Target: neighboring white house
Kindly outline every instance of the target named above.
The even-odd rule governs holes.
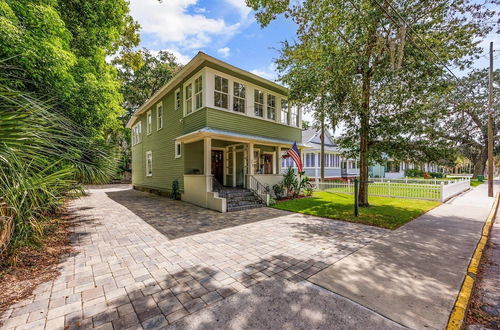
[[[390,158],[383,163],[378,163],[374,165],[369,167],[369,176],[372,177],[378,178],[397,179],[404,178],[406,170],[411,169],[421,169],[425,172],[439,172],[440,170],[439,165],[431,163],[418,164],[407,162],[400,162]]]
[[[355,177],[359,175],[358,161],[354,159],[347,159],[341,156],[342,150],[334,144],[333,138],[329,132],[326,132],[325,137],[325,178]],[[307,129],[302,131],[302,144],[308,147],[302,151],[301,155],[305,173],[309,178],[320,178],[320,161],[321,139],[319,131],[312,129]],[[282,158],[282,173],[290,166],[295,167],[294,161],[290,158]]]

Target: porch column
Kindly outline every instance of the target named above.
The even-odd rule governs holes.
[[[281,164],[282,166],[281,159],[281,148],[282,147],[278,146],[276,148],[276,154],[277,152],[276,159],[276,163],[275,168],[277,172],[276,174],[281,174]]]
[[[248,173],[249,175],[253,175],[254,174],[254,170],[253,166],[254,162],[254,145],[253,143],[249,143],[248,148]]]
[[[207,193],[212,191],[211,169],[211,138],[205,136],[204,141],[204,173],[206,180],[206,189]]]
[[[233,147],[232,150],[233,155],[232,156],[232,186],[235,187],[236,187],[236,154],[235,147]]]

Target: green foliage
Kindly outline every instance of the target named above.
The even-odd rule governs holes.
[[[285,190],[285,189],[282,183],[279,183],[272,186],[273,191],[276,198],[276,199],[280,199],[284,196]]]
[[[408,177],[422,177],[423,175],[423,171],[419,169],[413,168],[415,169],[407,169],[405,172],[405,176]]]
[[[291,167],[288,167],[286,172],[283,175],[282,185],[284,187],[287,194],[293,194],[293,189],[296,184],[297,179],[295,173],[294,169],[290,166]]]
[[[426,212],[440,204],[438,201],[414,200],[410,202],[406,199],[380,197],[372,196],[370,202],[371,206],[366,208],[360,208],[358,217],[354,217],[353,210],[354,201],[352,195],[339,193],[319,192],[315,192],[312,197],[283,201],[276,204],[273,207],[284,210],[339,220],[361,223],[391,229],[395,229]]]
[[[491,30],[491,26],[483,23],[496,14],[488,8],[495,0],[485,1],[487,5],[479,6],[471,0],[437,0],[432,2],[416,0],[391,0],[398,14],[383,1],[307,0],[293,2],[277,0],[247,0],[247,4],[257,11],[256,18],[264,27],[282,13],[297,25],[297,34],[293,42],[284,41],[277,64],[282,80],[290,89],[290,101],[307,104],[314,112],[325,113],[332,123],[343,122],[344,134],[337,142],[354,156],[359,154],[360,164],[360,177],[363,182],[367,182],[369,161],[380,161],[385,156],[412,161],[436,161],[452,157],[449,140],[434,132],[440,128],[440,119],[447,112],[434,106],[436,100],[441,100],[453,87],[451,80],[443,64],[465,67],[479,56],[481,39]],[[360,186],[360,205],[368,205],[366,183]]]
[[[20,242],[37,240],[42,233],[44,220],[58,211],[64,201],[69,195],[82,191],[79,182],[105,183],[115,172],[115,160],[112,156],[112,147],[91,143],[72,122],[60,114],[48,104],[37,99],[28,94],[14,90],[7,86],[5,77],[0,77],[0,218],[2,222],[0,230],[0,254],[10,247],[16,246]],[[6,75],[7,69],[2,68],[2,75]]]

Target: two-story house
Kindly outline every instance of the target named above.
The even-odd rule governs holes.
[[[132,131],[132,182],[135,189],[170,194],[174,181],[178,182],[182,200],[222,212],[259,206],[263,201],[263,185],[272,185],[281,179],[281,155],[296,142],[302,147],[301,113],[297,107],[290,107],[287,101],[288,90],[280,85],[200,52],[165,85],[134,113],[127,125]],[[252,201],[252,195],[260,197],[260,201]]]

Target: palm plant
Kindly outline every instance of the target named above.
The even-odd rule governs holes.
[[[0,76],[0,253],[4,253],[9,248],[18,243],[39,238],[43,232],[44,220],[56,213],[70,192],[82,192],[81,183],[106,183],[116,170],[116,153],[106,144],[88,140],[73,123],[55,110],[50,104],[25,93],[11,89],[5,77]]]

